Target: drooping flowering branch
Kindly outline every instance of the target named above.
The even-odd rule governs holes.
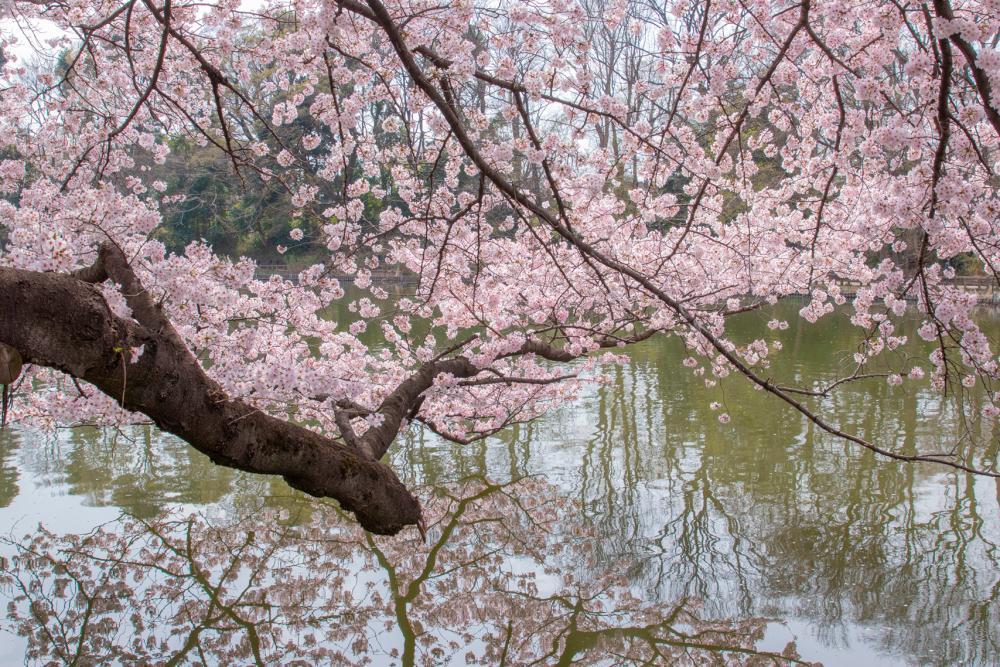
[[[370,12],[352,0],[338,0],[339,5],[373,20],[384,30],[413,81],[438,108],[467,155],[489,180],[514,202],[530,211],[586,257],[633,280],[673,311],[688,327],[699,335],[737,370],[753,382],[797,410],[826,432],[858,444],[883,456],[909,462],[918,461],[940,463],[966,471],[1000,478],[1000,473],[973,469],[949,454],[902,455],[883,448],[827,422],[818,413],[790,395],[788,391],[759,374],[743,361],[736,352],[683,305],[665,292],[646,275],[628,265],[613,259],[583,238],[572,228],[566,209],[560,204],[558,218],[548,209],[516,187],[489,164],[469,136],[467,129],[454,108],[445,98],[443,80],[442,87],[435,86],[419,67],[400,30],[380,0],[367,0]],[[949,46],[941,40],[943,57],[939,120],[941,138],[935,156],[931,188],[930,218],[934,217],[942,162],[948,143],[948,118],[945,110],[952,73]],[[805,0],[801,5],[799,18],[782,43],[777,56],[760,80],[753,94],[758,95],[786,55],[798,32],[808,24],[809,1]],[[699,188],[691,206],[691,214],[677,243],[669,253],[667,261],[674,255],[689,233],[691,221],[705,191],[707,179]],[[739,131],[749,108],[749,103],[743,108],[714,161],[720,163],[730,144]],[[546,166],[547,180],[553,197],[560,202],[559,186]],[[522,102],[518,102],[522,117],[536,146],[541,146],[530,129],[530,120]],[[929,309],[931,301],[924,279],[925,298]],[[825,191],[817,218],[821,216],[827,195]],[[439,59],[435,59],[439,65],[448,65]]]

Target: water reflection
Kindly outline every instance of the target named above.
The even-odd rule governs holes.
[[[87,505],[118,507],[135,516],[146,518],[153,517],[175,503],[209,504],[217,502],[230,492],[235,471],[214,464],[205,456],[193,455],[189,445],[176,438],[165,437],[152,428],[130,428],[126,430],[102,430],[85,427],[65,430],[56,435],[44,436],[23,434],[20,438],[32,438],[32,447],[23,449],[23,464],[32,476],[43,484],[58,487],[70,495],[82,497]],[[0,436],[0,443],[10,440]]]
[[[194,640],[184,659],[205,662],[195,651],[239,651],[251,662],[255,644],[279,661],[355,661],[362,652],[379,665],[386,659],[462,664],[468,651],[488,663],[535,659],[542,663],[679,659],[781,662],[791,659],[741,653],[765,648],[779,654],[793,633],[761,619],[787,619],[804,658],[856,663],[995,664],[1000,657],[1000,484],[935,467],[896,464],[815,432],[809,423],[734,378],[710,389],[677,363],[685,354],[676,341],[650,341],[632,351],[632,364],[608,369],[613,381],[538,422],[513,428],[499,437],[460,449],[413,429],[391,456],[404,481],[424,488],[438,524],[423,548],[410,535],[396,540],[372,540],[341,521],[332,508],[292,492],[280,481],[222,469],[176,440],[139,428],[120,435],[78,431],[52,438],[0,435],[0,506],[38,487],[92,505],[120,508],[133,518],[108,524],[89,549],[139,554],[125,565],[89,564],[89,576],[116,583],[115,594],[159,616],[142,616],[141,653],[130,634],[115,641],[142,657],[177,653]],[[940,449],[965,429],[968,458],[982,467],[997,458],[998,439],[989,426],[969,417],[958,396],[942,398],[918,382],[893,388],[876,379],[818,400],[832,420],[907,453]],[[805,334],[791,312],[780,312],[793,326],[781,334],[786,352],[774,361],[773,376],[801,383],[828,381],[851,371],[849,354],[854,330],[827,326]],[[66,558],[71,542],[55,534],[7,545],[33,548],[39,557],[16,571],[18,581],[29,575],[47,592],[66,576],[51,561]],[[129,572],[138,568],[149,583],[166,567],[176,582],[155,594],[175,612],[143,599],[148,584],[133,587]],[[58,642],[41,638],[30,622],[18,628],[50,657]],[[770,315],[752,315],[741,324],[750,340]],[[179,504],[200,514],[193,520],[160,513]],[[720,425],[712,401],[724,403],[733,423]],[[254,628],[257,638],[222,609],[223,602]],[[0,531],[18,519],[5,511]],[[500,480],[488,488],[465,479]],[[79,595],[61,603],[79,611]],[[196,551],[185,552],[188,531]],[[11,581],[2,596],[17,593]]]
[[[634,557],[628,576],[647,599],[699,598],[710,615],[721,617],[775,616],[805,620],[819,644],[849,649],[876,662],[895,655],[907,662],[938,664],[994,664],[1000,657],[1000,484],[933,466],[898,465],[816,432],[811,423],[737,381],[706,391],[702,379],[679,371],[680,346],[655,342],[633,350],[633,364],[611,370],[614,383],[540,423],[512,431],[491,447],[467,452],[460,462],[437,456],[430,461],[449,470],[466,470],[470,459],[490,470],[546,474],[581,503],[587,520],[605,538],[598,547],[605,563]],[[997,456],[998,441],[990,426],[969,417],[968,396],[942,398],[920,382],[893,389],[882,380],[846,388],[821,401],[833,420],[904,453],[941,450],[966,428],[967,459],[987,468]],[[794,326],[782,337],[787,351],[771,368],[776,377],[826,382],[850,372],[850,358],[832,356],[829,351],[850,349],[851,329],[828,329],[815,339]],[[710,402],[723,401],[734,420],[728,427],[718,423]],[[425,473],[427,460],[408,462]]]
[[[28,637],[28,660],[83,664],[118,662],[358,664],[358,655],[378,664],[563,664],[609,658],[621,664],[754,658],[759,664],[797,663],[794,644],[777,653],[756,649],[767,623],[759,618],[736,622],[702,620],[697,603],[687,600],[666,607],[633,597],[618,571],[601,567],[593,549],[596,535],[564,525],[579,509],[538,479],[500,485],[478,480],[435,492],[424,507],[432,522],[428,545],[413,535],[379,539],[358,530],[332,507],[313,501],[309,520],[273,511],[236,518],[170,514],[150,521],[129,517],[80,537],[39,532],[22,542],[9,541],[16,553],[0,565],[0,582],[13,598],[10,615],[19,633]]]
[[[16,465],[13,460],[18,448],[19,436],[10,434],[0,434],[0,508],[4,508],[10,505],[11,501],[18,495],[20,489],[18,483],[19,475]]]

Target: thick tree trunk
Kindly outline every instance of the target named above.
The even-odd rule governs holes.
[[[335,498],[346,509],[355,513],[361,525],[373,533],[392,534],[420,520],[420,505],[389,468],[362,452],[294,424],[270,416],[237,399],[230,398],[217,382],[209,378],[131,271],[118,247],[104,244],[98,264],[73,276],[0,268],[0,341],[18,349],[26,363],[54,368],[91,384],[129,410],[146,414],[162,429],[178,436],[220,464],[252,472],[281,475],[292,486],[312,495]],[[109,277],[119,284],[132,309],[135,321],[114,316],[100,291],[92,283]],[[143,352],[132,364],[131,350],[143,346]]]

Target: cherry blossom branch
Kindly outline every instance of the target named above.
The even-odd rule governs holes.
[[[148,415],[161,429],[179,436],[220,464],[251,472],[281,475],[290,485],[309,494],[334,498],[357,515],[360,524],[372,532],[391,534],[420,520],[420,505],[388,467],[354,449],[292,423],[272,417],[229,395],[205,372],[178,335],[161,306],[153,300],[116,244],[102,243],[96,264],[74,276],[0,267],[0,312],[18,314],[0,319],[0,341],[18,350],[26,362],[59,370],[91,384],[126,409]],[[126,298],[134,319],[116,317],[93,282],[115,281]]]
[[[962,53],[971,72],[976,85],[975,87],[981,99],[983,111],[1000,138],[1000,114],[997,110],[998,100],[994,100],[992,86],[989,76],[982,68],[977,65],[977,50],[958,32],[954,32],[950,39]],[[950,21],[956,19],[949,0],[934,0],[935,13],[940,17]]]
[[[812,390],[789,386],[781,386],[780,389],[786,392],[810,396],[821,397],[827,397],[833,390],[842,385],[861,380],[877,378],[885,378],[890,374],[886,373],[870,373],[860,374],[860,367],[850,376],[841,378],[826,385],[819,389]]]
[[[576,374],[566,374],[549,378],[535,378],[507,376],[476,378],[479,374],[492,371],[474,364],[465,356],[461,355],[445,359],[439,357],[427,362],[404,380],[384,398],[377,408],[370,410],[355,404],[341,403],[334,408],[335,419],[346,441],[367,457],[377,460],[386,453],[397,435],[405,420],[417,419],[423,423],[432,424],[429,419],[420,415],[425,392],[431,388],[439,375],[446,374],[460,379],[459,386],[480,386],[492,384],[526,384],[547,385],[575,378]],[[565,363],[581,358],[586,352],[575,354],[535,338],[530,338],[515,350],[499,355],[498,360],[527,355],[533,355],[552,361]],[[599,348],[611,348],[642,341],[658,332],[654,328],[629,337],[606,337],[597,343]],[[352,416],[377,416],[378,422],[359,437],[355,435],[349,421]],[[469,343],[471,339],[465,339],[448,350],[458,349]],[[440,432],[439,427],[435,425],[431,429]]]
[[[739,358],[737,354],[679,302],[664,291],[646,275],[632,267],[608,256],[557,220],[548,210],[527,196],[489,164],[466,131],[464,124],[417,63],[399,28],[380,0],[367,0],[367,8],[357,9],[360,5],[353,0],[337,0],[340,6],[371,19],[382,29],[414,83],[434,104],[439,110],[468,156],[476,166],[499,190],[543,221],[566,241],[602,265],[634,280],[681,318],[689,327],[706,341],[735,368],[753,383],[782,400],[826,432],[859,445],[887,458],[908,462],[932,462],[968,472],[993,477],[1000,477],[1000,473],[975,469],[961,462],[934,455],[903,455],[885,449],[858,436],[846,432],[828,422],[770,380],[759,375]],[[782,45],[782,58],[794,37],[804,26],[808,11],[806,2],[802,8],[799,19]],[[772,73],[780,58],[775,58],[768,71]],[[745,118],[748,106],[740,116]]]

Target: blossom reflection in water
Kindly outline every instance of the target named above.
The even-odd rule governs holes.
[[[9,598],[7,628],[28,638],[28,661],[86,664],[122,663],[211,664],[220,662],[302,664],[567,664],[578,660],[588,664],[683,663],[787,664],[800,662],[791,643],[781,654],[758,650],[767,620],[715,621],[700,618],[698,601],[687,599],[671,605],[645,603],[631,594],[622,575],[628,563],[597,563],[596,535],[584,528],[578,506],[536,477],[501,485],[480,479],[424,492],[429,537],[423,543],[415,531],[389,539],[365,534],[331,505],[313,500],[295,514],[269,509],[221,517],[169,512],[148,520],[127,516],[84,535],[60,535],[41,529],[21,540],[5,539],[14,556],[3,560],[0,581]]]

